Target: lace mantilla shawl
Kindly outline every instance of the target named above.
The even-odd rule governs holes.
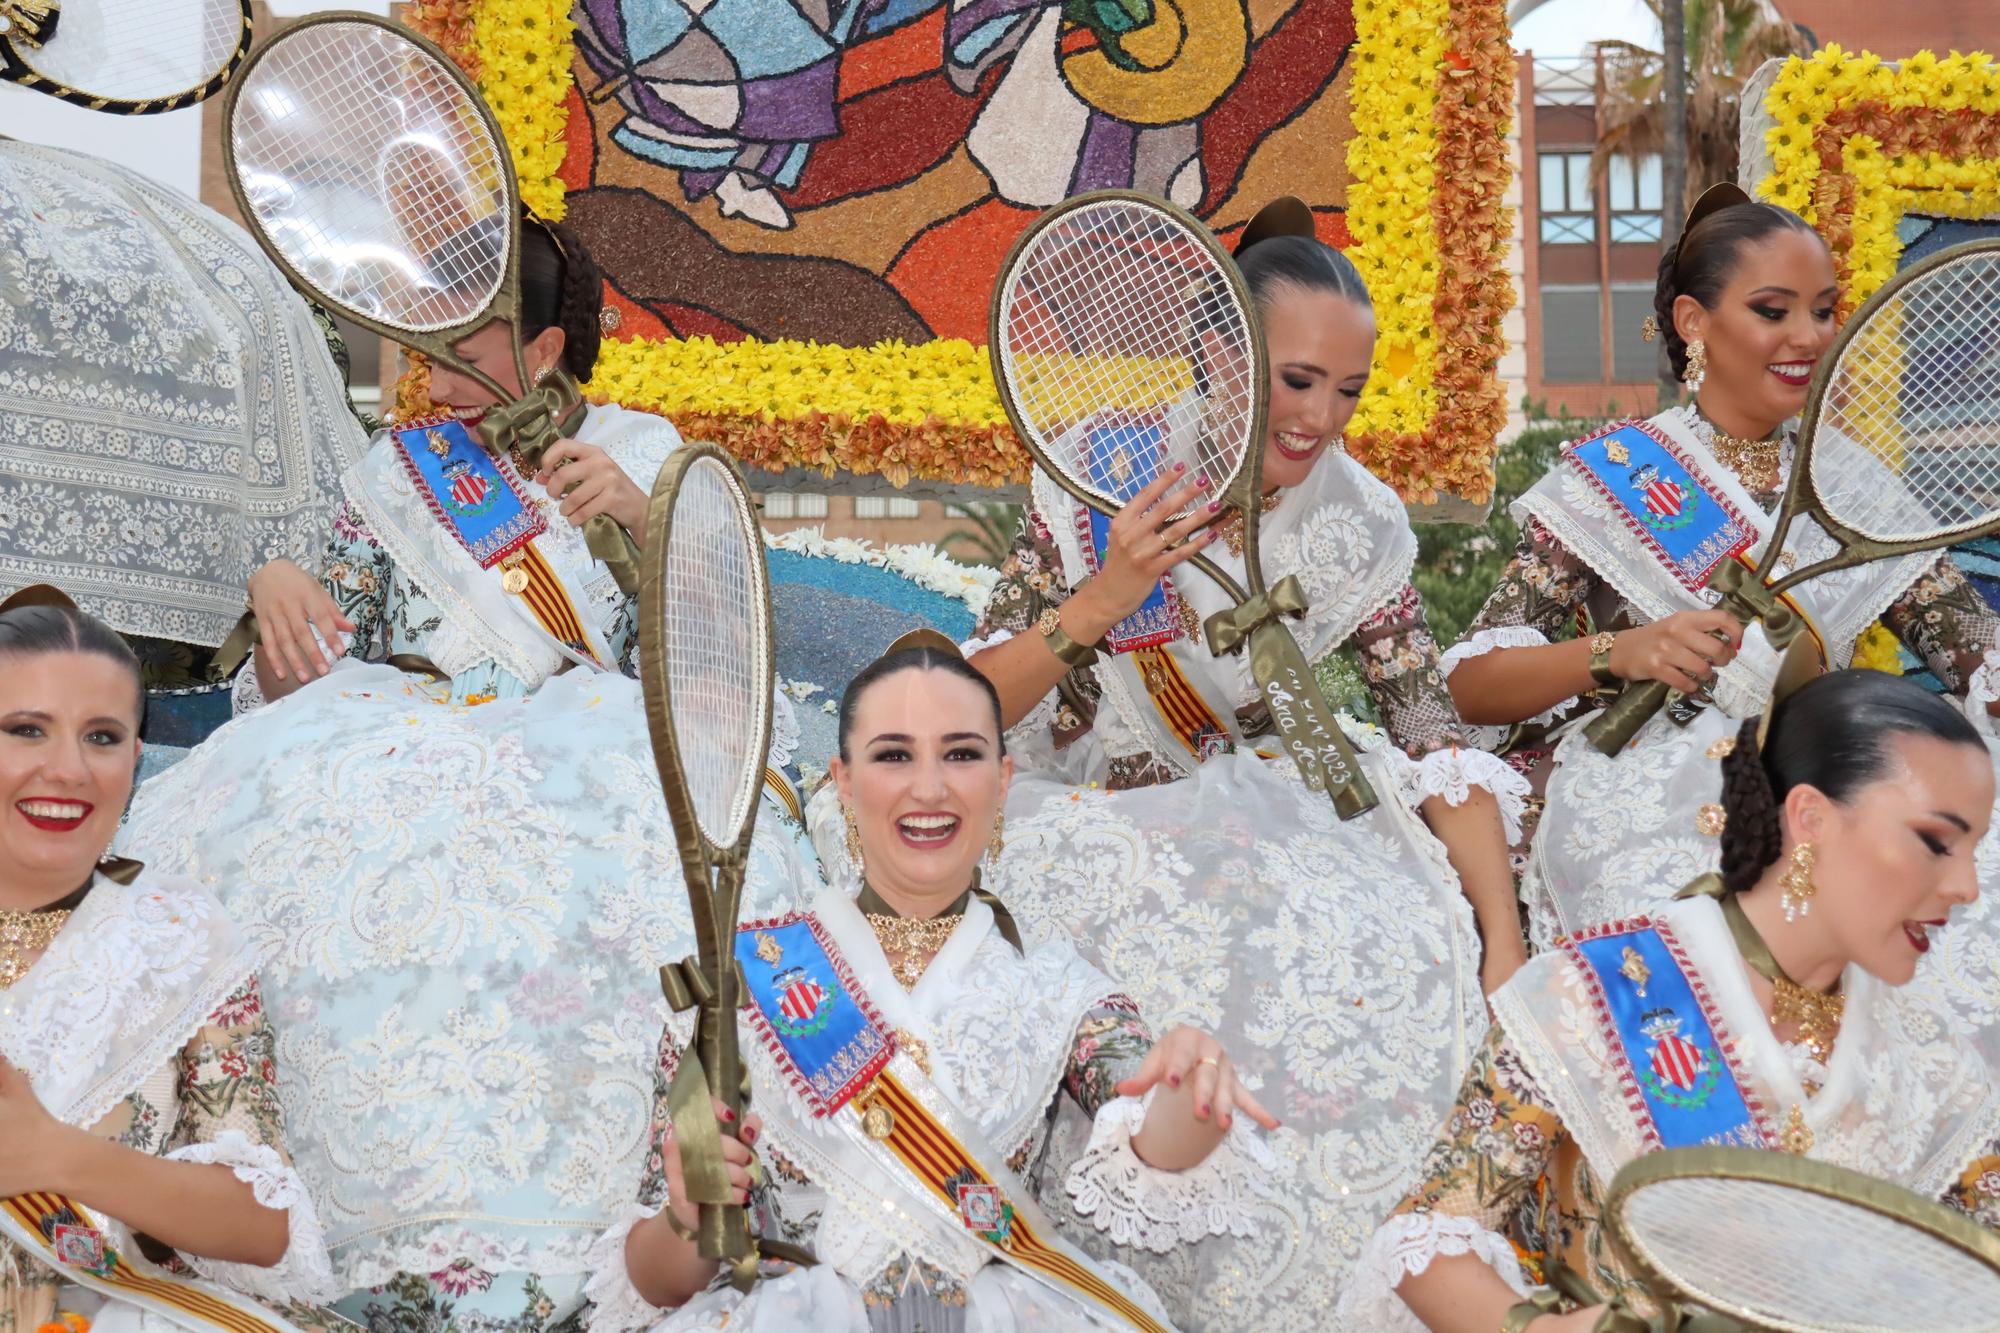
[[[119,631],[204,645],[221,643],[240,616],[248,577],[266,561],[282,557],[309,566],[337,499],[339,475],[365,448],[365,436],[349,409],[342,377],[309,310],[244,234],[220,215],[114,164],[66,151],[0,140],[0,594],[34,582],[54,582]]]

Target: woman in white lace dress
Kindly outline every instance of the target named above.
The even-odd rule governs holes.
[[[1260,547],[1269,579],[1297,576],[1310,607],[1290,628],[1315,664],[1351,643],[1387,730],[1348,726],[1381,805],[1349,823],[1302,783],[1275,738],[1244,656],[1215,658],[1202,641],[1199,621],[1229,604],[1218,589],[1180,563],[1201,550],[1242,579],[1237,517],[1210,498],[1203,477],[1163,478],[1107,523],[1042,481],[990,604],[972,660],[998,686],[1022,775],[1008,796],[1005,847],[992,882],[1031,929],[1060,931],[1155,1014],[1218,1031],[1287,1128],[1273,1137],[1289,1190],[1266,1204],[1254,1239],[1205,1243],[1191,1258],[1124,1252],[1191,1327],[1320,1325],[1372,1221],[1401,1191],[1422,1140],[1450,1098],[1486,1024],[1481,980],[1496,986],[1524,957],[1505,843],[1527,787],[1497,759],[1467,744],[1436,666],[1440,657],[1409,576],[1417,545],[1398,497],[1342,451],[1341,437],[1369,374],[1376,330],[1367,292],[1347,259],[1312,237],[1310,213],[1293,199],[1260,212],[1236,254],[1262,319],[1272,376]],[[1153,503],[1195,515],[1163,529],[1146,511]],[[1071,641],[1114,650],[1073,670]]]
[[[579,1307],[585,1249],[628,1188],[644,1153],[650,1086],[641,1074],[665,1014],[655,968],[694,946],[676,848],[659,788],[638,683],[622,672],[636,648],[635,606],[586,547],[581,524],[606,513],[643,541],[648,491],[679,435],[653,415],[592,406],[575,438],[553,446],[540,474],[488,456],[458,427],[492,402],[474,382],[435,369],[431,394],[458,419],[383,433],[344,479],[346,499],[316,578],[280,560],[251,581],[263,641],[237,683],[244,712],[139,794],[122,844],[150,861],[216,885],[245,933],[274,952],[264,978],[273,1007],[285,1016],[293,1151],[322,1208],[348,1315],[358,1321],[529,1331],[562,1322]],[[596,358],[601,278],[572,235],[530,224],[522,232],[529,371],[560,362],[582,380]],[[788,900],[810,873],[777,777],[754,852],[750,890]],[[506,328],[491,326],[460,349],[514,389]],[[779,747],[796,741],[796,723],[778,700]]]
[[[1568,930],[1644,910],[1662,892],[1716,866],[1715,774],[1723,743],[1768,694],[1778,659],[1763,632],[1714,609],[1704,581],[1732,542],[1761,554],[1791,464],[1792,420],[1803,408],[1812,371],[1834,337],[1835,271],[1824,242],[1796,215],[1718,186],[1698,202],[1682,241],[1663,255],[1656,309],[1671,359],[1694,391],[1694,402],[1576,443],[1516,506],[1522,545],[1464,640],[1444,655],[1451,690],[1471,722],[1546,724],[1574,714],[1624,681],[1658,680],[1692,696],[1652,719],[1619,755],[1603,756],[1576,727],[1555,744],[1524,747],[1515,757],[1546,770],[1546,807],[1529,848],[1522,890],[1533,940],[1543,947]],[[2000,622],[1947,555],[1917,554],[1813,579],[1792,592],[1834,667],[1849,662],[1857,637],[1879,618],[1966,704],[1975,724],[1991,729],[1985,705],[2000,696],[1987,663]],[[1983,926],[1984,903],[1935,943],[1943,964],[1918,981],[2000,1048],[2000,946]],[[1829,541],[1809,520],[1794,524],[1779,569],[1819,560]],[[1581,617],[1590,630],[1569,637]]]
[[[1716,781],[1727,816],[1720,875],[1705,875],[1669,902],[1674,886],[1661,884],[1652,916],[1592,926],[1528,963],[1493,999],[1497,1022],[1425,1162],[1421,1179],[1370,1243],[1340,1311],[1343,1329],[1427,1328],[1445,1333],[1581,1333],[1598,1327],[1608,1301],[1651,1317],[1655,1307],[1600,1223],[1606,1189],[1620,1168],[1642,1153],[1709,1142],[1791,1152],[1897,1183],[2000,1229],[2000,1095],[1991,1070],[1908,983],[1939,966],[1935,936],[1980,894],[1973,849],[1990,825],[1995,778],[1979,734],[1955,706],[1913,683],[1863,670],[1815,678],[1779,704],[1760,753],[1755,718],[1740,724]]]
[[[749,1333],[1025,1333],[1029,1330],[1162,1330],[1170,1324],[1153,1293],[1126,1268],[1087,1260],[1063,1236],[1092,1230],[1167,1248],[1248,1225],[1248,1206],[1276,1168],[1248,1122],[1275,1127],[1212,1036],[1181,1026],[1155,1042],[1137,1007],[1066,942],[1027,939],[978,877],[1011,777],[994,689],[939,634],[919,630],[857,676],[844,693],[832,781],[863,877],[826,889],[804,910],[741,925],[735,949],[753,998],[738,1025],[754,1100],[739,1137],[723,1138],[730,1181],[764,1242],[785,1248],[746,1295],[685,1236],[695,1225],[681,1149],[692,1128],[672,1114],[672,1091],[688,1032],[671,1023],[655,1067],[655,1141],[638,1199],[595,1249],[593,1330],[737,1330]],[[1089,1145],[1074,1163],[1050,1159],[1049,1128],[1056,1104],[1070,1103],[1093,1123]],[[1081,1223],[1052,1223],[1035,1194],[1062,1196]]]
[[[274,1310],[331,1296],[332,1278],[319,1222],[286,1152],[272,1029],[259,992],[256,949],[234,929],[213,894],[194,882],[124,862],[101,862],[130,793],[139,753],[140,665],[121,639],[49,588],[38,586],[0,606],[0,1030],[0,1259],[0,1331],[29,1333],[66,1312],[93,1320],[98,1333],[222,1326],[213,1312],[232,1308],[254,1326],[275,1320]],[[127,1294],[151,1279],[150,1300]],[[303,1309],[286,1317],[316,1323]],[[205,1310],[210,1322],[181,1318]]]

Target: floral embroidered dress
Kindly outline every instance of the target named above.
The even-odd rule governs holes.
[[[1130,1000],[1064,941],[1011,943],[992,908],[968,895],[955,910],[956,925],[907,989],[849,887],[825,889],[805,913],[744,927],[773,968],[803,966],[801,981],[837,995],[822,1006],[852,1005],[895,1044],[876,1082],[830,1112],[757,1008],[746,1009],[739,1030],[756,1111],[765,1123],[755,1148],[768,1180],[753,1196],[753,1223],[761,1236],[811,1250],[820,1262],[810,1269],[767,1263],[764,1280],[745,1297],[721,1279],[675,1312],[649,1306],[630,1281],[623,1256],[631,1227],[666,1205],[667,1182],[659,1153],[649,1156],[637,1199],[596,1246],[590,1327],[602,1333],[723,1329],[738,1333],[981,1333],[1134,1328],[1098,1304],[1010,1259],[1011,1250],[978,1238],[965,1215],[929,1192],[889,1144],[866,1128],[862,1108],[890,1076],[981,1166],[999,1190],[998,1230],[1018,1249],[1029,1226],[1161,1327],[1170,1324],[1155,1295],[1128,1268],[1088,1260],[1062,1240],[1093,1232],[1170,1250],[1215,1233],[1247,1234],[1255,1205],[1275,1165],[1244,1117],[1205,1161],[1184,1173],[1147,1167],[1130,1145],[1151,1100],[1117,1096],[1112,1086],[1135,1071],[1154,1041]],[[687,1035],[678,1017],[663,1035],[654,1069],[654,1141],[671,1136],[669,1092]],[[1061,1113],[1083,1126],[1087,1144],[1065,1156],[1050,1129]]]
[[[1216,659],[1199,640],[1199,620],[1229,604],[1203,574],[1176,575],[1129,625],[1150,643],[1073,673],[1007,736],[1018,767],[1006,807],[1005,850],[989,880],[1029,929],[1067,937],[1162,1023],[1189,1022],[1215,1031],[1282,1129],[1270,1137],[1288,1189],[1260,1205],[1257,1235],[1204,1242],[1192,1258],[1119,1248],[1187,1326],[1317,1326],[1330,1311],[1345,1271],[1374,1222],[1404,1188],[1419,1145],[1451,1098],[1487,1021],[1479,987],[1480,940],[1454,870],[1415,807],[1430,794],[1462,802],[1473,784],[1495,790],[1511,820],[1527,788],[1491,754],[1465,747],[1409,575],[1416,545],[1398,498],[1349,457],[1334,451],[1264,516],[1260,543],[1269,579],[1297,575],[1311,608],[1292,628],[1313,663],[1353,640],[1388,730],[1348,726],[1380,806],[1344,823],[1325,796],[1308,791],[1279,747],[1243,657]],[[1033,505],[970,652],[1027,632],[1043,608],[1058,605],[1096,568],[1098,535],[1086,513],[1046,481],[1037,480]],[[1218,541],[1209,553],[1241,580],[1243,562]],[[1205,716],[1200,733],[1175,727],[1191,710]],[[815,824],[823,862],[842,855]]]
[[[190,881],[147,869],[128,885],[98,874],[45,952],[11,988],[0,991],[0,1057],[24,1073],[51,1116],[142,1152],[179,1161],[222,1164],[251,1187],[259,1204],[288,1213],[289,1245],[278,1265],[266,1268],[178,1254],[95,1212],[75,1220],[99,1233],[104,1247],[135,1268],[155,1263],[173,1275],[214,1284],[255,1314],[316,1327],[321,1321],[303,1304],[328,1299],[335,1291],[320,1223],[287,1151],[273,1033],[255,971],[256,951],[234,931],[216,898]],[[165,1316],[77,1285],[17,1240],[0,1233],[0,1333],[32,1333],[60,1310],[89,1316],[100,1333],[139,1330],[160,1333],[180,1326]]]
[[[649,1086],[640,1075],[664,1015],[656,967],[694,949],[677,848],[659,788],[638,683],[614,668],[633,654],[634,609],[560,515],[531,545],[576,606],[582,631],[559,643],[434,515],[388,436],[346,477],[347,504],[321,571],[357,630],[349,653],[330,674],[276,703],[258,707],[250,668],[239,681],[239,716],[138,795],[122,844],[219,888],[244,932],[272,954],[263,976],[271,1006],[281,1015],[293,1149],[325,1220],[348,1318],[403,1327],[537,1330],[565,1320],[580,1305],[584,1251],[627,1195],[645,1149]],[[593,406],[577,438],[604,447],[646,489],[679,439],[670,423],[649,415]],[[748,891],[788,901],[812,872],[775,800],[759,824]],[[795,744],[796,722],[780,698],[775,750]],[[414,656],[449,680],[387,664]],[[518,482],[533,504],[547,499],[531,480]]]
[[[1988,1064],[1948,1030],[1927,1000],[1849,967],[1841,981],[1847,1008],[1826,1065],[1774,1034],[1757,1001],[1721,907],[1709,897],[1670,902],[1652,920],[1678,954],[1697,995],[1631,1045],[1624,1044],[1604,1005],[1608,988],[1654,985],[1641,1006],[1661,1006],[1660,971],[1596,969],[1573,946],[1636,924],[1594,928],[1576,942],[1535,957],[1493,997],[1496,1022],[1423,1164],[1421,1178],[1369,1243],[1335,1323],[1342,1330],[1422,1329],[1393,1288],[1441,1255],[1472,1254],[1489,1264],[1523,1297],[1557,1259],[1602,1296],[1621,1295],[1641,1313],[1655,1306],[1608,1240],[1600,1218],[1608,1186],[1622,1165],[1663,1145],[1656,1103],[1641,1087],[1664,1078],[1645,1046],[1693,1034],[1698,1023],[1715,1036],[1703,1060],[1727,1060],[1708,1087],[1734,1085],[1754,1113],[1730,1141],[1745,1146],[1790,1150],[1887,1180],[1957,1208],[1985,1226],[2000,1228],[2000,1102]],[[1523,1253],[1546,1270],[1538,1276],[1523,1268]],[[1919,973],[1940,966],[1933,955],[1920,964]]]
[[[1547,801],[1527,855],[1522,888],[1532,940],[1543,946],[1581,925],[1644,911],[1662,889],[1718,868],[1717,824],[1700,813],[1720,789],[1720,743],[1765,705],[1778,658],[1755,626],[1735,662],[1723,670],[1692,720],[1660,714],[1616,758],[1599,754],[1577,728],[1561,738],[1543,772]],[[1522,545],[1466,637],[1443,656],[1447,675],[1471,656],[1562,639],[1580,613],[1597,626],[1620,629],[1709,604],[1656,557],[1626,515],[1568,455],[1513,508],[1523,532]],[[1857,636],[1879,617],[1963,699],[1976,726],[1993,735],[1983,704],[2000,696],[2000,682],[1986,663],[2000,623],[1948,557],[1928,554],[1881,562],[1806,582],[1791,594],[1817,626],[1834,667],[1848,663]],[[1982,899],[1933,940],[1936,960],[1914,983],[1984,1033],[1981,1043],[2000,1055],[2000,950],[1988,940],[1992,895],[2000,886],[2000,866],[1990,839],[1980,847]],[[1778,495],[1750,493],[1710,450],[1711,427],[1691,408],[1675,408],[1644,423],[1760,532],[1768,532]],[[1788,538],[1787,569],[1819,559],[1829,540],[1808,520],[1799,521]],[[1578,706],[1572,701],[1531,722],[1546,723]]]

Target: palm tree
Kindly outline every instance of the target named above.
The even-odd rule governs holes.
[[[958,528],[936,543],[939,553],[970,563],[999,567],[1005,560],[1017,535],[1025,510],[1022,504],[998,502],[974,502],[964,506],[963,516],[971,521],[972,528]]]

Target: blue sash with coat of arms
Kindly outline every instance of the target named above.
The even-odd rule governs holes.
[[[806,913],[740,926],[734,950],[749,994],[746,1007],[754,1010],[751,1021],[816,1117],[831,1116],[866,1086],[894,1055],[894,1038],[864,998],[849,969],[817,922]]]
[[[1644,1118],[1640,1128],[1657,1148],[1709,1145],[1768,1147],[1768,1137],[1757,1107],[1740,1086],[1702,1000],[1663,928],[1643,917],[1570,938],[1563,946],[1593,984],[1609,1044],[1623,1056],[1628,1097]]]
[[[1717,566],[1754,545],[1759,534],[1730,501],[1698,476],[1671,442],[1645,422],[1626,422],[1566,447],[1565,458],[1625,516],[1628,525],[1681,584],[1690,591],[1700,592]]]
[[[1091,483],[1106,493],[1122,497],[1132,497],[1155,479],[1161,461],[1166,420],[1159,415],[1124,416],[1101,414],[1086,429],[1085,468]],[[1143,603],[1105,635],[1105,646],[1116,654],[1170,643],[1185,636],[1176,590],[1164,579],[1153,588]],[[1094,576],[1101,567],[1111,520],[1106,516],[1079,504],[1080,538],[1089,572]]]
[[[462,422],[451,416],[437,416],[409,423],[392,431],[393,444],[431,511],[483,569],[491,569],[548,529],[544,517],[527,500],[490,454],[471,438]]]

